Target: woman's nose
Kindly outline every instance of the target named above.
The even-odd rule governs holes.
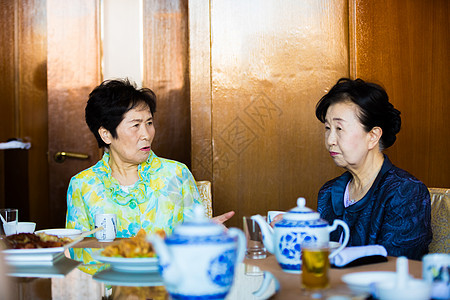
[[[148,140],[151,138],[152,132],[151,134],[152,129],[148,128],[144,128],[142,131],[141,136],[142,139]]]
[[[326,137],[326,141],[328,145],[332,145],[336,144],[336,140],[335,135],[333,132],[330,132]]]

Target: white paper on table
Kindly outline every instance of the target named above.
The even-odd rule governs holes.
[[[330,262],[331,263],[338,267],[341,267],[359,258],[370,256],[378,255],[386,257],[387,253],[386,249],[381,245],[367,245],[365,246],[358,246],[346,247],[335,256]]]

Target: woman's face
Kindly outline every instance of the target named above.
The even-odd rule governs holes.
[[[359,109],[357,105],[349,101],[346,101],[333,104],[328,108],[325,121],[325,145],[330,154],[337,166],[349,169],[357,168],[365,159],[369,151],[370,145],[370,134],[364,130],[363,126],[360,122],[357,115]]]
[[[108,131],[109,139],[104,139],[105,143],[109,144],[109,150],[116,163],[121,163],[139,164],[147,160],[151,150],[151,145],[156,132],[153,123],[153,118],[148,106],[144,104],[141,104],[125,113],[124,117],[120,124],[116,127],[117,137],[113,138]]]

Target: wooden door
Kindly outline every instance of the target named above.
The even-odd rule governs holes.
[[[101,154],[92,135],[85,124],[84,109],[89,92],[101,82],[100,62],[101,56],[100,23],[100,0],[74,0],[68,1],[46,0],[0,1],[1,14],[0,53],[0,84],[2,91],[0,98],[0,142],[15,137],[33,143],[29,151],[28,186],[24,186],[24,182],[17,182],[16,188],[29,189],[29,219],[37,222],[37,229],[64,226],[67,186],[71,177],[80,171],[92,165],[99,159]],[[175,159],[190,165],[188,58],[187,53],[187,3],[183,1],[167,1],[145,0],[144,5],[144,53],[146,60],[144,67],[145,79],[144,86],[152,88],[158,95],[158,113],[156,121],[158,136],[154,143],[155,152],[160,156]],[[66,159],[64,163],[56,163],[53,156],[60,151],[88,154],[88,160]],[[0,205],[4,205],[3,160],[0,156]]]
[[[4,141],[9,138],[19,138],[32,144],[27,156],[28,165],[21,171],[28,177],[22,181],[15,182],[13,187],[8,188],[18,191],[27,190],[27,206],[23,206],[19,212],[19,219],[23,221],[35,221],[38,229],[53,227],[63,227],[65,222],[67,185],[71,176],[91,165],[98,159],[99,151],[92,136],[84,122],[84,108],[89,92],[100,80],[99,30],[98,23],[99,2],[95,0],[87,1],[83,0],[64,2],[51,0],[45,1],[26,0],[28,1],[0,1],[2,14],[0,20],[2,28],[1,75],[2,95],[0,101],[2,107],[0,140]],[[85,161],[68,160],[61,164],[55,162],[54,156],[57,151],[65,151],[85,153],[89,154],[89,159]],[[22,162],[12,162],[17,167]],[[14,198],[3,202],[12,202]]]
[[[325,92],[338,78],[349,75],[347,20],[348,14],[347,1],[285,1],[265,0],[245,1],[235,0],[199,1],[189,2],[189,17],[191,78],[191,109],[193,169],[195,178],[213,180],[213,204],[215,215],[234,209],[238,214],[229,222],[231,226],[241,226],[242,216],[257,213],[264,214],[269,210],[286,210],[295,206],[297,197],[306,197],[308,206],[316,209],[317,193],[321,185],[341,172],[330,159],[324,147],[323,126],[315,117],[315,104]]]
[[[35,221],[38,229],[53,227],[63,227],[65,222],[67,185],[71,176],[95,163],[99,157],[99,152],[95,142],[84,121],[84,109],[88,94],[100,81],[100,46],[99,19],[99,0],[56,1],[25,0],[27,1],[0,1],[1,13],[0,23],[2,28],[1,43],[1,84],[3,92],[0,99],[1,112],[0,141],[12,138],[18,138],[31,143],[31,148],[28,152],[28,167],[21,171],[28,177],[9,189],[27,189],[28,205],[20,208],[19,217],[23,221]],[[67,159],[64,163],[55,163],[54,156],[59,150],[89,154],[89,159],[84,161]],[[4,203],[15,199],[2,199]],[[20,162],[11,162],[19,167]]]
[[[98,161],[100,154],[96,141],[86,124],[84,118],[84,110],[90,91],[101,82],[100,61],[100,50],[99,1],[95,0],[60,1],[56,0],[47,0],[48,52],[47,70],[48,78],[48,111],[49,161],[50,217],[52,226],[65,226],[66,196],[68,184],[71,177],[80,171],[93,165]],[[88,155],[88,159],[78,159],[68,158],[61,163],[55,161],[55,154],[62,151],[84,154]]]
[[[0,6],[0,141],[3,142],[11,138],[16,138],[31,143],[31,148],[27,152],[27,165],[17,171],[28,178],[12,182],[8,189],[19,192],[8,199],[0,199],[0,202],[13,203],[7,205],[14,207],[19,193],[29,195],[27,212],[19,212],[19,220],[24,221],[34,221],[45,224],[48,219],[48,204],[47,125],[47,106],[46,71],[47,49],[46,36],[47,32],[46,21],[46,2],[33,0],[14,1],[2,0]],[[21,161],[9,162],[16,166],[23,165]],[[2,196],[6,187],[0,186]],[[0,173],[3,168],[0,162]]]

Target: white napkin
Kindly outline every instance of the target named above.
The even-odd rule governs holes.
[[[30,149],[31,145],[31,143],[25,143],[18,141],[8,141],[10,142],[6,142],[0,143],[0,149],[4,150],[5,149]]]
[[[346,265],[359,258],[377,255],[387,257],[387,252],[383,245],[368,245],[366,246],[361,246],[347,247],[338,253],[335,257],[331,259],[330,263],[331,263],[338,267],[342,267]]]

